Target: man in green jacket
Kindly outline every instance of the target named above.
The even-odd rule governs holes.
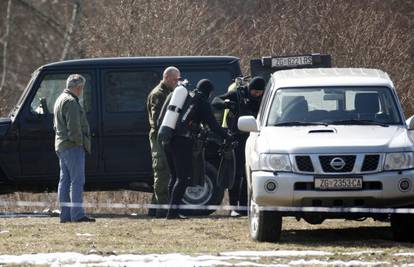
[[[152,200],[152,204],[160,204],[167,205],[169,202],[168,189],[168,185],[170,177],[167,160],[164,150],[157,140],[158,128],[157,121],[164,103],[167,97],[175,88],[180,78],[180,72],[176,67],[170,66],[165,69],[163,73],[163,80],[149,93],[147,100],[147,109],[150,128],[149,138],[152,156],[152,164],[154,179],[154,192]],[[162,218],[166,216],[166,209],[150,209],[148,214],[152,217]]]
[[[72,74],[67,79],[66,84],[66,88],[57,99],[54,106],[55,149],[59,159],[60,167],[60,178],[58,188],[58,196],[61,210],[60,219],[60,223],[73,222],[95,222],[94,218],[86,216],[83,207],[83,189],[85,181],[85,151],[91,154],[91,149],[90,130],[85,111],[78,101],[81,95],[86,81],[84,77],[78,74]]]

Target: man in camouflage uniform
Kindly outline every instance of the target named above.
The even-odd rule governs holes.
[[[163,73],[163,80],[149,93],[147,100],[147,107],[150,129],[149,135],[152,157],[152,165],[154,177],[154,192],[152,200],[152,204],[163,204],[165,205],[169,203],[168,192],[168,185],[170,177],[170,174],[166,157],[164,150],[157,140],[158,128],[157,121],[163,105],[167,97],[175,88],[180,78],[180,71],[175,67],[167,67]],[[162,209],[154,210],[156,209],[150,209],[148,214],[152,217],[156,216],[160,218],[166,216],[166,210]]]

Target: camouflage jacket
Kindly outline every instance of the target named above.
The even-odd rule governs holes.
[[[61,151],[62,149],[79,146],[83,146],[88,153],[91,153],[91,149],[90,128],[86,117],[86,113],[83,108],[79,103],[78,97],[66,89],[57,99],[54,106],[54,119],[55,141],[55,151]]]
[[[173,88],[171,88],[167,87],[164,83],[160,82],[150,93],[148,96],[147,101],[147,109],[149,122],[151,130],[151,132],[157,132],[158,130],[157,124],[157,120],[159,116],[162,109],[164,103],[167,97],[173,90]]]

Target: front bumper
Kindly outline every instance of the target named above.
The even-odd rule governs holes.
[[[294,173],[275,173],[263,171],[252,171],[250,186],[252,190],[252,198],[254,202],[260,206],[305,207],[313,206],[330,207],[366,207],[387,208],[404,207],[414,205],[414,169],[400,172],[385,172],[361,175],[365,184],[370,184],[381,185],[376,187],[360,190],[352,190],[330,191],[315,190],[312,186],[314,182],[314,176]],[[399,190],[399,182],[404,179],[410,181],[410,188],[406,191]],[[276,189],[273,191],[266,190],[265,185],[270,181],[276,183]],[[299,185],[308,185],[307,188],[297,186]]]

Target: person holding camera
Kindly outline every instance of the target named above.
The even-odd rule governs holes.
[[[237,121],[240,116],[250,115],[257,116],[263,94],[266,84],[265,80],[261,76],[256,76],[247,84],[235,82],[229,86],[229,89],[227,93],[215,97],[212,102],[213,107],[218,110],[225,110],[223,120],[223,127],[227,127],[234,135],[234,139],[239,144],[235,147],[236,167],[235,182],[233,186],[229,191],[229,201],[231,206],[238,206],[243,207],[247,205],[247,187],[245,171],[245,145],[249,134],[239,131],[237,127]],[[231,216],[237,216],[246,214],[245,210],[240,209],[239,211],[234,210],[231,212]]]

